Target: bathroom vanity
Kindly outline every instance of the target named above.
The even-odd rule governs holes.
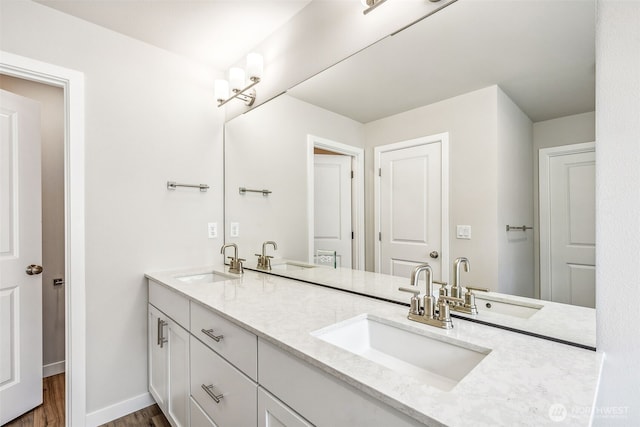
[[[298,426],[411,426],[552,425],[562,416],[563,425],[589,425],[603,356],[593,351],[455,318],[453,330],[435,328],[408,320],[406,306],[260,272],[247,271],[241,276],[229,275],[221,264],[195,269],[146,274],[149,281],[149,391],[172,423],[179,426],[257,426],[275,425]]]

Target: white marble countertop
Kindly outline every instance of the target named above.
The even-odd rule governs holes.
[[[490,312],[478,304],[478,314],[473,316],[458,312],[451,312],[455,316],[469,317],[479,321],[569,342],[592,348],[596,348],[596,328],[595,309],[530,298],[508,295],[494,292],[476,294],[499,300],[515,301],[526,305],[543,306],[538,312],[529,318],[523,318]],[[409,286],[409,280],[401,277],[345,268],[336,269],[319,267],[294,270],[279,270],[275,268],[268,273],[321,285],[408,304],[409,294],[398,291],[399,286]],[[272,264],[286,262],[286,260],[273,258]],[[436,296],[439,286],[434,285],[434,292]],[[424,292],[424,285],[420,289]]]
[[[253,271],[246,271],[240,278],[212,283],[184,283],[174,277],[215,271],[227,273],[223,265],[145,274],[149,278],[207,307],[275,345],[427,425],[468,426],[527,426],[558,425],[549,412],[559,408],[564,417],[561,425],[590,426],[603,355],[596,352],[454,318],[454,329],[444,330],[407,320],[407,307]],[[492,350],[489,354],[450,391],[443,391],[335,346],[310,334],[315,331],[363,314],[389,320],[405,329],[447,341],[458,341]]]

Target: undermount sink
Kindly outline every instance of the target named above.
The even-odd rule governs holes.
[[[365,314],[312,332],[313,336],[402,374],[408,375],[417,380],[445,391],[449,391],[489,354],[492,350],[434,334],[430,335],[412,331],[406,326]]]
[[[475,299],[476,305],[479,313],[491,312],[503,315],[527,319],[537,313],[543,306],[541,305],[511,300],[494,298],[484,295],[475,294]]]
[[[174,277],[178,280],[185,283],[211,283],[233,279],[236,277],[224,275],[220,273],[214,272],[209,272],[205,273],[193,274]]]
[[[314,268],[314,266],[312,265],[300,263],[292,262],[286,262],[274,264],[272,260],[272,270],[285,270],[289,271],[296,270],[301,270],[310,268]]]

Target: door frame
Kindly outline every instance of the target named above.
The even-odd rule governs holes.
[[[382,153],[424,145],[435,143],[441,143],[441,252],[440,256],[441,260],[441,280],[445,282],[449,282],[449,164],[449,132],[436,134],[379,146],[374,147],[374,231],[380,232],[380,176],[375,171],[378,171],[380,167],[380,157]],[[380,240],[374,236],[374,256],[375,272],[380,272],[381,260],[381,253]]]
[[[63,88],[65,117],[64,131],[65,257],[65,411],[67,426],[84,426],[86,422],[86,311],[85,288],[85,201],[84,194],[85,188],[84,135],[85,129],[84,106],[85,90],[83,73],[21,56],[0,50],[0,73],[10,76],[58,87]]]
[[[550,183],[549,175],[550,171],[550,164],[553,157],[590,152],[595,152],[595,142],[587,142],[546,148],[539,150],[539,219],[540,281],[540,298],[551,301],[551,231],[550,226],[551,222],[550,209],[551,200]]]
[[[309,134],[307,138],[307,205],[309,262],[313,264],[314,244],[314,148],[319,148],[352,157],[354,177],[352,181],[352,219],[353,231],[356,237],[353,241],[352,269],[365,270],[365,256],[364,251],[365,247],[364,204],[364,150],[361,148],[319,137]]]

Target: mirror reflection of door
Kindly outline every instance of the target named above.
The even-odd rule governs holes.
[[[352,161],[351,156],[335,154],[325,150],[315,149],[314,160],[314,254],[326,251],[336,251],[336,266],[352,268],[352,193],[351,189]]]
[[[378,187],[376,204],[378,237],[376,264],[376,271],[396,276],[409,277],[414,267],[420,264],[427,263],[432,267],[434,280],[445,280],[447,261],[447,248],[443,243],[448,241],[442,219],[447,217],[446,206],[443,202],[446,192],[443,188],[443,146],[444,134],[376,147],[376,159],[378,163]]]
[[[584,143],[557,147],[540,150],[540,240],[541,298],[551,301],[591,307],[595,307],[595,143]]]

